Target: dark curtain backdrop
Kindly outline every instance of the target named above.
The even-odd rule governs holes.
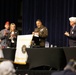
[[[59,47],[68,46],[68,39],[64,36],[64,32],[67,31],[71,30],[70,29],[69,22],[69,17],[74,16],[76,16],[76,0],[23,0],[23,34],[31,34],[34,29],[36,26],[35,22],[36,22],[37,19],[41,19],[44,25],[48,28],[49,34],[47,39],[50,43],[51,44],[59,46]]]
[[[13,22],[17,24],[18,16],[18,8],[19,2],[18,4],[19,0],[0,0],[0,30],[4,28],[4,25],[6,21],[8,21]]]

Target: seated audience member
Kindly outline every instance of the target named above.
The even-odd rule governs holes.
[[[44,47],[45,47],[45,39],[47,38],[48,34],[48,29],[43,25],[41,20],[38,19],[36,22],[37,29],[36,27],[34,31],[34,32],[31,33],[35,36],[33,37],[39,37],[39,39],[35,39],[35,41],[33,38],[33,43],[35,46]]]
[[[19,34],[17,30],[16,31],[16,27],[15,23],[11,23],[10,26],[10,33],[9,37],[10,43],[10,47],[16,47],[17,37],[18,33]]]
[[[0,63],[0,75],[15,75],[15,70],[12,62],[8,60],[6,61],[4,61]]]
[[[0,36],[0,42],[2,47],[4,48],[8,47],[9,43],[8,38],[10,37],[8,37],[10,32],[9,29],[9,22],[7,21],[4,26],[6,28],[2,30],[1,29]]]
[[[65,67],[63,71],[55,72],[51,74],[53,75],[76,75],[76,61],[72,60],[69,61],[69,62]]]

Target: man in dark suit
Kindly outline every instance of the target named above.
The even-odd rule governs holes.
[[[76,75],[76,61],[72,60],[70,60],[68,64],[66,66],[63,71],[60,71],[52,73],[51,75]]]
[[[33,37],[37,37],[33,40],[35,45],[37,46],[38,45],[40,47],[45,47],[45,39],[47,38],[48,34],[48,29],[43,25],[41,20],[38,19],[36,22],[37,29],[36,27],[34,31],[34,32],[31,33],[35,36]],[[36,40],[36,38],[37,38],[37,39]]]
[[[76,47],[76,17],[71,17],[69,18],[70,24],[71,28],[72,27],[70,31],[70,33],[68,32],[63,33],[69,38],[69,46],[72,47]]]

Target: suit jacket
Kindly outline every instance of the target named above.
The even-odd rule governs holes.
[[[5,29],[4,29],[2,31],[1,29],[0,36],[1,41],[2,39],[1,44],[2,46],[7,47],[9,42],[9,40],[8,42],[10,31]],[[6,30],[7,36],[4,35],[4,33]]]
[[[74,28],[71,28],[70,32],[70,36],[68,37],[69,39],[69,46],[76,46],[76,24]]]
[[[76,75],[76,72],[74,72],[68,69],[69,70],[65,70],[61,71],[52,73],[51,75]]]
[[[48,34],[48,29],[44,26],[43,25],[39,28],[35,28],[34,32],[38,32],[39,34],[39,45],[40,47],[44,47],[45,45],[45,39],[47,38]]]

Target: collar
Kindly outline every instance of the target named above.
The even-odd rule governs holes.
[[[43,28],[45,26],[41,25],[41,27],[39,29]]]
[[[74,30],[74,28],[76,25],[72,26],[72,28],[73,28]]]

